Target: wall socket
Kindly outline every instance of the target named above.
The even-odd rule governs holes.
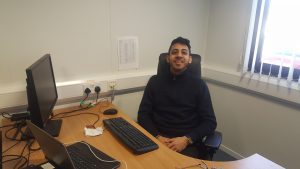
[[[84,92],[86,88],[89,88],[93,94],[95,85],[91,83],[85,83],[83,84],[82,85],[82,91],[84,95],[85,93]]]
[[[82,94],[85,95],[84,91],[85,91],[86,88],[89,88],[91,90],[91,94],[96,92],[94,90],[96,86],[99,86],[101,90],[100,93],[105,92],[111,91],[116,89],[117,84],[116,80],[104,81],[98,81],[88,80],[90,81],[85,81],[85,82],[81,84],[82,88]]]
[[[104,87],[103,82],[90,81],[86,81],[86,82],[82,84],[82,90],[84,94],[84,90],[87,88],[89,88],[92,92],[92,93],[96,92],[94,90],[96,86],[99,86],[101,90],[100,93],[106,91],[102,89],[103,85]]]

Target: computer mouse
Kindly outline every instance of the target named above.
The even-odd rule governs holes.
[[[118,111],[116,110],[118,109],[112,108],[108,109],[107,109],[102,113],[105,115],[112,115],[117,114]]]

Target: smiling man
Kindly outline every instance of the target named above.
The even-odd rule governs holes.
[[[187,69],[188,63],[189,65],[192,61],[192,58],[189,53],[190,47],[184,44],[179,43],[175,43],[175,44],[171,46],[169,50],[169,54],[167,58],[167,61],[170,65],[170,70],[173,75],[177,75],[181,73]]]
[[[171,42],[167,58],[170,68],[168,72],[160,75],[155,75],[151,77],[145,89],[138,113],[138,123],[165,145],[173,150],[192,157],[204,159],[206,158],[207,153],[201,139],[207,135],[214,132],[217,124],[208,88],[204,81],[200,78],[189,74],[187,70],[190,63],[192,62],[190,40],[180,37],[178,37]]]

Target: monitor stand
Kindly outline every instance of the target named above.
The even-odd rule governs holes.
[[[58,137],[61,129],[62,123],[62,119],[57,119],[55,120],[48,120],[44,128],[42,129],[45,131],[49,134],[54,137]],[[28,127],[27,127],[24,134],[22,135],[22,139],[25,140],[32,138],[34,138],[33,134],[31,132]]]
[[[62,119],[58,119],[54,120],[48,120],[44,128],[44,130],[52,136],[54,137],[58,137],[60,132],[62,123]]]

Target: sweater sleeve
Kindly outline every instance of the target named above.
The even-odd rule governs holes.
[[[151,77],[146,86],[141,102],[139,107],[137,121],[138,119],[138,124],[139,124],[146,130],[151,134],[154,136],[156,136],[159,134],[157,129],[153,121],[153,104],[154,98],[152,89],[154,84],[155,76],[154,76],[152,77]]]
[[[203,80],[202,83],[199,94],[199,98],[198,102],[199,102],[197,109],[197,112],[200,116],[199,121],[199,125],[186,136],[189,136],[194,142],[201,139],[205,136],[209,134],[213,133],[216,128],[217,124],[216,119],[213,108],[210,95],[209,90],[205,82]]]

